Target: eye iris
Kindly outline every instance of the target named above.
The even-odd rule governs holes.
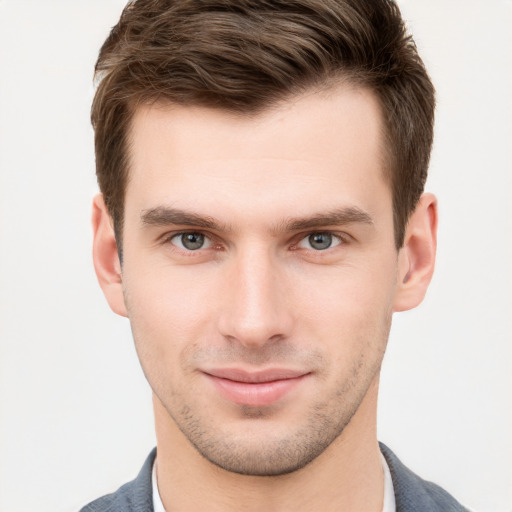
[[[332,235],[328,233],[315,233],[309,236],[309,242],[312,248],[318,250],[322,250],[326,249],[330,247],[332,243]]]
[[[204,244],[204,235],[197,233],[186,233],[181,236],[181,241],[184,247],[190,250],[196,250],[201,248]]]

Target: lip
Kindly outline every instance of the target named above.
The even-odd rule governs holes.
[[[258,407],[267,406],[277,402],[299,385],[309,374],[308,372],[287,369],[275,368],[251,372],[240,369],[228,368],[202,371],[223,397],[237,404]]]

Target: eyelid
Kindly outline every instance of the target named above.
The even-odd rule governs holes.
[[[318,234],[329,234],[338,242],[323,250],[315,249],[311,247],[304,247],[304,249],[318,253],[325,252],[344,244],[347,244],[351,238],[347,233],[338,232],[327,229],[323,230],[320,229],[299,234],[296,238],[297,242],[292,245],[292,250],[299,249],[303,249],[298,245],[302,242],[308,239],[311,235]]]
[[[170,243],[177,246],[181,250],[185,252],[199,252],[203,250],[209,249],[212,245],[212,240],[206,235],[202,233],[198,232],[186,232],[182,233],[178,233],[173,236],[169,239]],[[189,234],[201,235],[203,238],[203,246],[196,249],[190,249],[184,246],[182,240],[183,236]],[[179,242],[177,243],[174,242],[175,238]]]
[[[190,253],[199,252],[203,250],[208,249],[217,244],[214,236],[202,230],[198,229],[183,229],[165,233],[158,238],[158,242],[162,244],[171,244],[175,248],[184,252]],[[195,250],[196,251],[192,250],[181,247],[172,242],[173,238],[180,237],[187,234],[199,234],[204,236],[206,242],[208,242],[208,246]]]
[[[222,244],[215,235],[212,234],[200,229],[195,229],[182,229],[162,234],[158,239],[158,243],[165,244],[170,243],[173,238],[186,234],[195,233],[203,235],[209,242],[208,246],[194,251],[185,248],[181,248],[172,243],[172,245],[178,250],[189,253],[200,252],[201,250],[215,248],[220,248]],[[290,249],[294,250],[298,249],[299,243],[306,239],[313,234],[329,234],[339,242],[325,250],[324,251],[349,243],[353,239],[352,236],[345,232],[341,232],[328,229],[319,230],[314,230],[297,234],[293,237],[295,241],[291,245]],[[310,248],[306,250],[310,250],[316,252],[323,252],[323,251]]]

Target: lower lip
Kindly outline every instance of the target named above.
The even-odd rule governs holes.
[[[230,380],[206,374],[210,380],[224,397],[237,404],[257,407],[268,406],[278,401],[293,390],[307,375],[303,375],[299,377],[259,383],[249,383]]]

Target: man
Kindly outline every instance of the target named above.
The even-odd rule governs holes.
[[[93,203],[94,261],[99,282],[113,311],[129,318],[141,364],[153,392],[157,445],[135,481],[85,507],[83,511],[240,510],[452,511],[465,509],[441,488],[414,475],[376,437],[376,412],[379,376],[393,312],[411,309],[421,302],[431,279],[435,257],[437,213],[435,197],[423,193],[432,141],[434,90],[411,38],[407,35],[397,7],[387,0],[364,2],[356,0],[243,1],[139,0],[129,4],[101,50],[96,69],[99,83],[92,110],[100,194]]]

